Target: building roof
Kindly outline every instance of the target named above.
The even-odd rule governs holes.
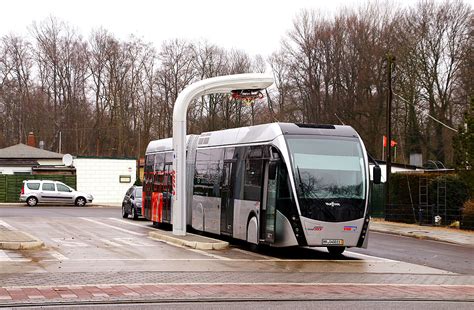
[[[38,163],[36,160],[32,159],[8,159],[0,158],[0,167],[12,166],[15,167],[30,167],[38,165]]]
[[[45,150],[29,146],[22,143],[1,149],[0,150],[0,158],[3,159],[62,159],[63,154],[58,153]]]

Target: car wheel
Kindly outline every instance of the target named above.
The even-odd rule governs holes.
[[[124,218],[128,218],[129,214],[125,211],[125,207],[126,206],[122,205],[122,217]]]
[[[36,206],[38,202],[37,198],[33,197],[29,197],[27,200],[27,205],[31,207]]]
[[[340,256],[345,251],[345,247],[343,246],[330,246],[332,247],[327,247],[329,253],[334,256]]]
[[[78,197],[75,202],[75,205],[81,207],[85,206],[86,205],[86,201],[85,198],[81,197]]]
[[[136,212],[135,207],[132,207],[131,209],[131,213],[132,217],[134,220],[138,219],[138,216]]]

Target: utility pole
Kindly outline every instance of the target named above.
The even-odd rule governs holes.
[[[387,53],[387,86],[388,90],[387,93],[386,116],[386,130],[387,142],[386,165],[386,176],[385,191],[386,189],[385,198],[386,202],[385,207],[387,211],[391,202],[390,199],[390,184],[391,162],[391,143],[392,139],[391,134],[391,110],[393,93],[392,90],[392,71],[395,59],[395,57],[391,53]]]

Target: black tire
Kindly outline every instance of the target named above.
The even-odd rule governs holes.
[[[122,217],[124,218],[128,218],[129,214],[125,211],[125,207],[126,206],[122,205]]]
[[[330,246],[332,247],[327,247],[328,250],[331,255],[336,256],[341,256],[344,251],[345,251],[345,247],[343,246]]]
[[[75,205],[79,207],[83,207],[85,206],[87,202],[85,198],[83,197],[78,197],[77,199],[76,197],[75,204]]]
[[[132,206],[131,211],[132,218],[133,220],[137,220],[138,218],[138,214],[137,216],[136,210],[134,206]]]
[[[38,201],[38,199],[36,197],[32,196],[27,198],[26,202],[28,206],[33,207],[37,205]]]

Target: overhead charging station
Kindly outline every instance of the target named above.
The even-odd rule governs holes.
[[[173,202],[172,209],[173,219],[173,234],[182,236],[186,235],[186,192],[188,189],[186,187],[186,131],[187,111],[190,104],[194,99],[204,95],[222,93],[229,93],[235,98],[261,98],[260,90],[267,88],[273,84],[273,76],[267,74],[250,73],[246,74],[242,74],[222,76],[202,80],[194,83],[188,86],[179,94],[174,106],[173,115],[173,165],[175,176]]]

